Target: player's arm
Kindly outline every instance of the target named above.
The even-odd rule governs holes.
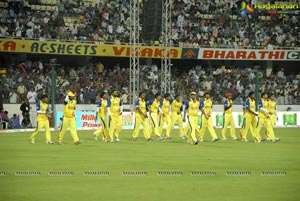
[[[263,107],[263,103],[261,99],[259,102],[259,110],[268,118],[269,118],[269,114],[268,110]]]
[[[226,111],[232,107],[231,103],[229,106],[228,100],[225,100],[224,103],[224,111]]]
[[[248,99],[245,104],[245,111],[246,111],[256,116],[257,116],[257,113],[256,113],[250,109],[250,103]]]
[[[139,99],[138,101],[137,99],[135,106],[136,104],[136,110],[146,118],[148,117],[147,112],[145,113],[143,113],[140,107]]]
[[[110,120],[110,109],[111,103],[110,99],[107,99],[107,114],[109,117]]]
[[[209,113],[208,115],[204,109],[204,103],[203,99],[200,103],[199,108],[202,113],[205,117],[207,120],[209,117]]]
[[[96,122],[98,117],[98,113],[102,104],[102,100],[98,100],[100,101],[98,102],[95,116],[95,122]]]
[[[36,112],[39,114],[44,114],[47,112],[42,110],[41,111],[40,100],[37,104],[36,102]]]
[[[120,101],[120,115],[122,115],[123,111],[123,103],[121,99]]]
[[[183,107],[184,111],[183,122],[187,121],[186,120],[186,114],[189,107],[189,101],[187,100],[184,105]]]
[[[158,109],[158,113],[163,113],[161,114],[165,115],[162,111],[163,100],[164,99],[160,100],[160,103]]]

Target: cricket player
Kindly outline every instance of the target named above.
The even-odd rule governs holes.
[[[67,95],[64,100],[64,104],[63,121],[61,130],[58,137],[58,142],[59,144],[63,144],[63,138],[65,134],[68,127],[70,127],[70,132],[73,139],[75,145],[82,143],[79,139],[77,134],[76,125],[76,118],[75,113],[76,105],[75,94],[71,91],[70,90],[67,94]]]
[[[161,117],[159,129],[159,133],[162,135],[163,128],[165,123],[167,124],[166,133],[165,139],[171,139],[170,135],[172,126],[171,121],[170,110],[171,100],[172,102],[171,97],[169,93],[166,93],[161,101],[160,107],[161,111]]]
[[[212,120],[212,106],[213,104],[211,99],[209,93],[205,93],[203,99],[200,103],[200,109],[202,113],[201,116],[200,135],[199,133],[200,141],[201,142],[203,142],[203,138],[207,127],[210,133],[212,140],[212,142],[215,142],[219,140],[213,127]]]
[[[139,98],[135,103],[135,121],[134,130],[132,136],[133,141],[137,141],[138,136],[141,124],[142,126],[143,124],[143,128],[144,138],[148,141],[150,141],[151,140],[149,132],[148,119],[146,102],[145,98],[146,96],[145,92],[140,92],[139,94]]]
[[[49,123],[48,115],[54,112],[48,110],[48,102],[49,100],[47,95],[42,95],[40,101],[36,103],[37,121],[37,127],[33,134],[31,135],[30,139],[32,144],[35,144],[35,138],[43,128],[45,128],[46,144],[55,144],[51,141],[51,137]]]
[[[113,90],[110,98],[107,105],[109,117],[109,136],[110,142],[115,142],[113,141],[120,142],[119,135],[122,128],[122,117],[123,107],[122,102],[119,96],[119,94],[117,90]]]
[[[172,101],[171,106],[171,128],[173,127],[176,122],[177,122],[179,129],[179,136],[181,139],[185,139],[187,137],[184,134],[183,129],[183,125],[182,121],[183,121],[182,117],[183,105],[180,94],[176,95],[174,100]]]
[[[197,145],[199,141],[198,140],[196,136],[196,132],[200,133],[199,132],[198,125],[198,113],[200,104],[196,97],[196,92],[191,92],[190,94],[190,98],[185,103],[185,107],[183,121],[184,122],[186,121],[186,117],[187,117],[188,123],[189,126],[191,131],[188,141],[188,143]]]
[[[254,99],[254,95],[255,95],[253,91],[252,91],[248,93],[248,98],[245,103],[244,121],[243,124],[241,136],[241,140],[245,142],[248,142],[247,137],[248,130],[249,130],[251,126],[253,130],[254,131],[254,130],[256,126],[256,119],[257,113],[255,113],[255,105],[256,103]],[[254,132],[252,134],[255,139],[255,134]]]
[[[271,125],[274,131],[274,127],[277,119],[276,108],[276,104],[275,97],[273,93],[270,93],[268,99],[268,103],[269,109],[268,109],[270,117]],[[267,129],[265,133],[266,135],[266,139],[267,141],[271,141],[270,134],[269,136]],[[280,139],[278,138],[274,137],[276,138],[274,139]]]
[[[268,97],[267,93],[263,92],[261,95],[261,99],[260,99],[258,104],[259,106],[258,118],[258,122],[256,127],[254,131],[255,142],[258,143],[262,142],[261,141],[260,131],[263,125],[265,125],[267,131],[271,141],[275,143],[279,141],[279,139],[275,139],[275,135],[274,134],[272,125],[268,109],[269,109],[268,102]]]
[[[99,118],[101,123],[101,127],[93,133],[94,138],[97,142],[99,134],[102,134],[102,141],[106,142],[107,141],[109,136],[108,135],[108,126],[107,109],[107,101],[108,95],[106,92],[102,92],[100,95],[100,99],[97,105],[96,119],[96,121],[99,116]]]
[[[150,138],[152,134],[153,131],[158,140],[163,140],[163,138],[159,132],[159,115],[161,111],[160,110],[160,106],[161,96],[158,92],[156,95],[155,93],[155,98],[149,101],[147,101],[147,106],[149,111],[150,117],[150,122],[151,126],[150,133]]]
[[[232,140],[236,140],[238,139],[235,134],[235,126],[234,119],[232,113],[232,94],[230,93],[226,93],[225,96],[226,96],[226,100],[224,102],[224,106],[223,121],[222,138],[222,140],[227,140],[226,135],[226,131],[229,124],[230,126],[230,132]]]

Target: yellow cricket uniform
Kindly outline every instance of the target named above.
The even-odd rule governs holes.
[[[184,135],[183,131],[182,116],[181,114],[183,105],[182,102],[183,101],[177,101],[176,99],[172,101],[171,106],[172,113],[171,114],[171,128],[173,127],[176,122],[177,122],[179,129],[179,135],[180,137]]]
[[[276,101],[270,100],[268,100],[268,106],[269,106],[268,110],[270,114],[271,126],[274,127],[276,122]]]
[[[200,103],[198,100],[194,100],[190,99],[191,100],[186,101],[185,105],[185,109],[187,112],[188,124],[191,131],[189,138],[191,138],[193,142],[197,142],[196,133],[197,131],[199,134],[198,123],[198,114]]]
[[[166,133],[166,137],[169,138],[170,136],[172,124],[171,126],[170,106],[171,103],[170,100],[166,100],[165,97],[161,102],[161,109],[162,113],[159,129],[160,134],[162,135],[163,128],[165,123],[167,123]]]
[[[268,105],[268,101],[269,100],[261,98],[263,99],[260,99],[258,106],[259,104],[258,122],[256,127],[254,131],[256,141],[257,140],[261,140],[260,132],[263,125],[265,125],[266,129],[271,140],[274,140],[274,134],[273,129],[271,125],[271,121],[269,117],[262,111],[263,109],[266,110],[270,107]]]
[[[64,102],[64,106],[63,119],[62,126],[58,139],[61,143],[68,127],[70,127],[70,132],[74,142],[78,142],[79,140],[77,133],[76,126],[75,110],[76,108],[76,100],[70,100],[66,99]]]
[[[153,131],[154,131],[154,133],[157,137],[161,137],[161,134],[159,132],[159,115],[159,110],[160,102],[156,99],[152,100],[150,100],[147,104],[149,109],[150,115],[151,128],[150,135],[150,137]]]
[[[200,109],[205,111],[208,116],[208,118],[207,119],[203,113],[202,112],[201,117],[200,133],[199,135],[200,139],[203,139],[206,129],[206,127],[207,127],[212,138],[212,140],[217,139],[217,136],[215,131],[213,127],[212,120],[212,103],[211,99],[206,99],[206,98],[200,102]]]
[[[107,109],[107,100],[102,98],[101,98],[98,103],[97,106],[98,113],[97,114],[99,118],[102,125],[102,128],[100,128],[94,133],[97,137],[101,132],[102,134],[103,140],[106,140],[108,137],[108,126]]]
[[[146,105],[146,101],[140,98],[136,101],[135,106],[136,106],[135,113],[135,121],[134,130],[132,136],[133,139],[136,139],[138,136],[141,124],[142,126],[143,124],[143,131],[145,139],[149,139],[150,138],[148,122],[147,123],[148,118],[147,118],[142,114],[145,114],[147,112]],[[136,108],[141,108],[139,109],[143,112],[141,114],[140,111]]]
[[[48,104],[46,103],[42,103],[44,102],[40,101],[36,104],[37,118],[37,127],[33,134],[30,136],[31,140],[35,140],[34,139],[43,128],[45,128],[46,143],[51,142],[51,137],[49,123],[48,116],[47,118]]]
[[[114,140],[114,136],[119,139],[119,135],[122,128],[122,112],[121,110],[122,102],[119,97],[110,96],[112,97],[109,99],[107,107],[110,108],[110,113],[109,132],[109,137],[111,142],[115,141]]]
[[[248,109],[249,109],[254,112],[255,110],[255,100],[248,98],[245,103],[245,107],[244,120],[242,129],[241,138],[242,139],[246,140],[247,138],[247,134],[249,129],[252,127],[253,132],[252,134],[255,139],[255,137],[254,130],[256,126],[256,119],[255,115],[249,112]]]
[[[232,138],[234,139],[236,138],[235,131],[235,126],[234,119],[232,113],[232,100],[226,99],[224,102],[224,106],[223,121],[222,138],[226,138],[226,131],[229,124],[230,126],[230,133]]]

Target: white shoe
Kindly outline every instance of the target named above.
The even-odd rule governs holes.
[[[269,141],[270,141],[272,140],[268,137],[264,140]]]
[[[48,144],[54,144],[54,142],[50,141],[48,142],[46,143]]]
[[[227,140],[227,138],[223,138],[220,140],[225,141]]]
[[[232,140],[239,140],[237,139],[239,138],[236,137],[232,138]]]
[[[181,136],[178,138],[185,140],[187,136],[185,135]]]
[[[243,138],[242,137],[241,141],[246,142],[248,142],[248,140]]]
[[[164,137],[158,137],[158,141],[160,141],[164,140]]]
[[[117,142],[120,142],[120,139],[119,138],[115,138],[116,143]]]
[[[255,140],[255,143],[261,143],[261,140]]]
[[[31,144],[35,144],[35,140],[33,139],[31,139],[30,142]]]
[[[203,138],[201,138],[197,141],[201,142],[204,142]]]
[[[94,133],[93,134],[94,140],[97,141],[98,140],[98,136]]]
[[[271,142],[275,143],[281,140],[279,139],[281,138],[276,138]]]

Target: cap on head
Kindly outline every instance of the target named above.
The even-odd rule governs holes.
[[[69,91],[67,95],[73,97],[75,97],[75,94],[73,92]]]
[[[226,93],[225,96],[228,97],[233,95],[230,93]]]
[[[194,91],[189,94],[191,95],[196,95],[196,91],[195,93]]]

